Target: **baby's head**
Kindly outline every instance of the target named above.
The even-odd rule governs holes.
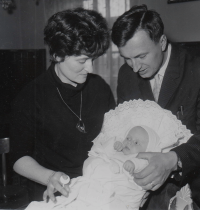
[[[153,152],[154,147],[155,148],[159,141],[159,138],[155,131],[150,128],[146,126],[136,126],[132,128],[131,128],[128,133],[124,141],[123,142],[124,147],[122,151],[125,155],[132,154],[136,154],[140,152]]]

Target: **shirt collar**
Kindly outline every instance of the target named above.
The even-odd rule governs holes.
[[[165,72],[168,65],[171,54],[171,51],[172,47],[170,43],[168,44],[167,57],[167,58],[164,64],[160,69],[157,74],[160,74],[158,75],[164,77]]]

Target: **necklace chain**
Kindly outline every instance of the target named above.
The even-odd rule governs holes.
[[[81,93],[81,98],[80,111],[80,117],[72,110],[64,100],[58,88],[57,89],[57,90],[61,99],[63,102],[74,115],[81,121],[82,121],[81,115],[82,107],[82,90]]]

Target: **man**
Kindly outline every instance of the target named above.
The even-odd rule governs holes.
[[[172,173],[178,174],[179,170],[183,175],[179,177],[180,181],[180,186],[184,186],[188,182],[191,188],[193,200],[200,206],[200,200],[198,199],[200,194],[200,174],[198,170],[200,169],[200,132],[197,130],[200,130],[200,58],[195,58],[189,55],[186,51],[175,45],[168,43],[167,39],[164,33],[164,26],[159,14],[157,12],[147,9],[146,5],[142,5],[133,7],[118,18],[113,26],[112,33],[112,41],[116,44],[119,49],[120,54],[126,61],[119,71],[117,93],[118,99],[118,103],[135,99],[154,100],[163,108],[168,109],[180,119],[194,135],[189,139],[188,143],[179,146],[168,153],[140,153],[137,157],[147,159],[150,163],[144,170],[134,176],[136,183],[145,189],[155,191],[153,196],[151,197],[148,209],[167,209],[170,196],[163,198],[156,197],[164,194],[167,190],[166,181]],[[176,189],[175,185],[167,185],[172,187],[168,189],[174,194]],[[156,198],[157,205],[152,201]]]

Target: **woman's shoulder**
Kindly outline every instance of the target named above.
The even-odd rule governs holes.
[[[93,87],[97,87],[101,86],[100,87],[104,86],[105,87],[109,87],[109,86],[106,82],[100,75],[94,74],[89,74],[88,77],[87,81],[89,85],[92,85]]]
[[[45,72],[41,74],[41,75],[34,79],[23,87],[16,96],[14,101],[24,101],[35,100],[35,96],[37,92],[37,96],[38,95],[42,93],[45,87],[46,85],[47,87],[47,83],[50,84],[51,84],[50,80],[48,78],[48,71]]]

